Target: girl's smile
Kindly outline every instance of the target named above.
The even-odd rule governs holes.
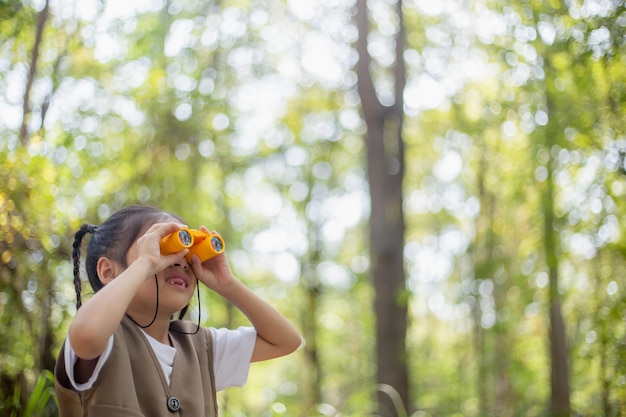
[[[165,287],[171,289],[180,294],[185,293],[185,303],[189,302],[188,298],[192,296],[196,287],[196,281],[195,276],[189,267],[177,264],[163,270],[158,276],[159,283],[165,284]],[[150,280],[145,283],[149,286],[153,286],[154,284],[150,285]]]
[[[166,278],[166,283],[171,286],[184,290],[186,290],[189,286],[189,279],[185,276],[175,275],[170,277]]]

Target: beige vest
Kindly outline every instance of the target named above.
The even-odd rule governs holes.
[[[61,417],[202,417],[217,417],[217,408],[213,363],[213,343],[210,331],[202,327],[195,335],[182,334],[171,329],[189,333],[195,331],[197,325],[190,322],[176,321],[170,325],[170,339],[176,351],[171,378],[171,384],[167,385],[161,366],[142,331],[129,319],[125,317],[115,333],[112,352],[92,388],[79,394],[73,389],[65,371],[64,348],[60,352],[55,369],[56,389]]]

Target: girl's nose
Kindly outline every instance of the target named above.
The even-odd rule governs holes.
[[[180,267],[184,270],[187,270],[189,266],[189,264],[183,258],[183,260],[177,263],[173,264],[174,267]]]

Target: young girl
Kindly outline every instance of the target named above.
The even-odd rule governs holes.
[[[55,374],[57,395],[61,416],[144,416],[149,417],[172,416],[217,416],[216,391],[231,386],[242,386],[246,381],[250,362],[266,360],[286,355],[297,349],[301,342],[301,336],[282,315],[257,296],[232,274],[223,253],[202,263],[194,254],[191,264],[184,258],[189,249],[166,256],[160,254],[160,239],[184,226],[182,221],[174,215],[151,207],[131,206],[117,212],[101,225],[83,225],[76,234],[73,247],[74,275],[78,309],[58,358]],[[184,312],[197,290],[198,281],[225,298],[245,314],[255,328],[243,327],[236,330],[204,328],[197,323],[171,319],[176,312]],[[87,249],[85,265],[90,283],[95,294],[81,307],[80,251],[82,240],[86,233],[92,234]]]

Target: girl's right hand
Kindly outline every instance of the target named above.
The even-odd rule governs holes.
[[[142,258],[148,261],[151,266],[152,271],[149,276],[156,274],[170,266],[181,261],[188,252],[188,249],[169,255],[162,255],[160,249],[160,239],[178,230],[185,226],[178,223],[172,222],[167,223],[157,223],[151,226],[136,242],[137,248],[137,260]]]

